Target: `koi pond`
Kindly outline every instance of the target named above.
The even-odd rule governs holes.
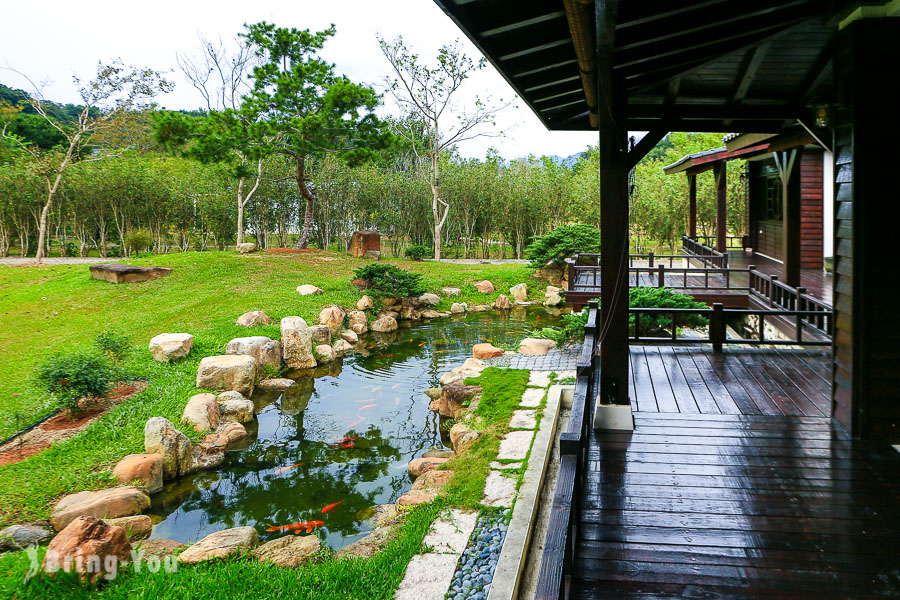
[[[171,481],[153,499],[149,513],[156,523],[151,538],[170,538],[188,544],[216,531],[237,526],[255,526],[263,542],[285,534],[267,529],[300,522],[321,521],[314,530],[323,543],[337,550],[371,532],[374,505],[391,503],[412,487],[407,463],[431,448],[443,449],[450,441],[441,429],[438,415],[430,411],[425,389],[439,386],[439,377],[472,355],[472,344],[488,340],[499,346],[514,344],[535,328],[558,324],[560,318],[539,307],[501,313],[492,311],[411,324],[404,320],[396,333],[361,335],[360,353],[352,353],[326,366],[292,377],[298,383],[286,392],[257,391],[253,397],[258,413],[255,421],[247,424],[249,436],[242,446],[228,451],[225,462],[217,469]]]

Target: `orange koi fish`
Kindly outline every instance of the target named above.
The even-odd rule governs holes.
[[[400,401],[400,397],[398,396],[399,397],[395,397],[395,405],[398,406],[399,406]]]
[[[358,403],[370,403],[375,401],[374,397],[373,399],[356,400],[355,402]]]
[[[266,531],[269,532],[273,532],[277,531],[283,533],[287,531],[294,531],[298,534],[305,530],[306,533],[311,533],[313,529],[319,526],[324,525],[324,521],[310,521],[306,522],[297,522],[281,526],[277,526],[269,525]]]
[[[420,347],[422,347],[426,345],[426,342],[423,342],[418,345]]]
[[[375,357],[376,359],[392,357],[392,354],[387,354],[383,355],[379,355]]]
[[[400,387],[401,385],[399,382],[391,387],[391,389],[396,389]]]
[[[490,339],[488,339],[483,336],[479,338],[481,341],[490,343],[493,341]]]
[[[344,501],[339,501],[332,504],[325,506],[320,512],[324,514],[329,512],[334,509],[343,504]]]
[[[352,449],[356,446],[351,442],[346,442],[338,445],[339,448],[346,449]]]
[[[448,351],[450,350],[442,350],[438,351],[435,351],[434,354],[443,353]]]
[[[306,464],[303,462],[301,462],[288,466],[277,469],[272,473],[277,474],[288,471],[300,466],[304,466]]]
[[[359,410],[361,410],[371,408],[377,406],[376,402],[362,406]]]

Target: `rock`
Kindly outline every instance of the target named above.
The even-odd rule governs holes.
[[[398,307],[402,305],[402,298],[383,298],[382,302],[385,308]]]
[[[152,531],[152,522],[150,517],[145,515],[137,515],[106,520],[106,523],[111,526],[124,528],[126,536],[129,540],[139,540],[149,537]]]
[[[334,554],[338,560],[348,558],[368,558],[373,556],[382,550],[392,538],[393,527],[379,527],[361,539],[346,546]]]
[[[493,284],[487,280],[483,280],[474,283],[474,285],[478,291],[487,294],[493,293],[495,289]]]
[[[21,525],[13,525],[0,530],[0,551],[24,549],[32,545],[42,545],[50,541],[56,533],[51,528],[35,524],[23,524]]]
[[[562,305],[564,302],[563,298],[559,294],[555,294],[546,298],[543,305],[550,307],[554,307]]]
[[[440,408],[440,400],[438,399],[434,399],[436,400],[432,400],[429,404],[429,410],[436,413],[439,412]]]
[[[411,490],[420,490],[440,492],[449,482],[455,472],[448,470],[432,470],[426,472],[415,480]]]
[[[328,326],[332,337],[338,336],[340,332],[347,313],[341,306],[332,305],[322,309],[319,315],[319,323]]]
[[[499,472],[495,471],[490,471],[485,482],[484,494],[481,503],[486,506],[499,507],[511,507],[516,495],[516,479],[505,476]]]
[[[451,314],[462,314],[466,312],[469,306],[465,303],[452,303],[450,310]]]
[[[199,366],[196,379],[196,387],[202,389],[225,390],[232,390],[237,391],[248,397],[253,393],[257,371],[257,360],[251,356],[241,355],[223,355],[202,358]]]
[[[203,393],[192,396],[189,400],[183,412],[181,419],[182,422],[189,424],[199,433],[201,433],[218,428],[221,414],[221,410],[215,396],[208,393]]]
[[[398,326],[396,319],[389,316],[381,317],[373,323],[371,327],[372,331],[383,333],[391,332],[397,330]]]
[[[144,448],[146,453],[154,453],[162,455],[163,480],[168,480],[188,472],[191,464],[191,443],[188,437],[176,429],[172,423],[163,417],[153,417],[148,420],[145,426]]]
[[[280,567],[295,567],[304,562],[308,561],[310,557],[321,549],[321,543],[317,535],[306,535],[300,536],[288,535],[267,542],[253,550],[252,554],[261,562],[269,562]]]
[[[473,345],[473,357],[479,359],[489,359],[503,356],[503,350],[495,347],[489,343],[482,343]]]
[[[438,450],[430,450],[423,453],[423,458],[443,458],[450,459],[455,458],[456,454],[451,450]]]
[[[422,457],[411,461],[408,466],[409,474],[414,477],[418,477],[422,474],[437,468],[450,460],[447,458],[432,458]]]
[[[277,369],[281,367],[282,359],[282,346],[280,341],[271,339],[264,336],[252,336],[232,339],[226,346],[226,355],[244,355],[251,356],[256,359],[258,369],[268,366]]]
[[[432,501],[437,497],[437,493],[433,491],[419,490],[412,490],[399,497],[396,503],[397,510],[407,510],[419,504],[427,503]]]
[[[543,356],[547,354],[550,349],[556,348],[556,342],[548,339],[526,338],[520,342],[518,350],[520,354],[535,356]]]
[[[400,516],[396,509],[396,504],[384,504],[382,505],[376,505],[373,509],[374,515],[373,519],[376,527],[385,527],[394,524],[399,520]]]
[[[283,358],[285,366],[289,369],[302,369],[315,367],[317,363],[312,351],[311,340],[311,333],[304,319],[297,316],[290,316],[282,319],[280,323],[281,330]]]
[[[117,463],[113,470],[113,474],[120,483],[127,485],[139,480],[141,486],[150,494],[160,491],[163,486],[163,457],[160,453],[130,454]]]
[[[443,318],[451,316],[449,312],[432,310],[433,309],[426,309],[421,312],[422,318],[428,319]]]
[[[123,528],[108,525],[98,518],[90,516],[78,516],[50,542],[42,566],[43,570],[48,574],[52,574],[61,569],[68,572],[74,571],[83,579],[94,581],[107,572],[112,575],[118,572],[118,563],[129,561],[132,547]],[[95,556],[100,559],[91,560],[86,558]]]
[[[222,415],[223,420],[241,423],[247,423],[253,420],[255,413],[254,403],[250,400],[238,392],[234,391],[227,391],[218,395],[216,399],[219,405]]]
[[[451,444],[454,450],[458,454],[462,454],[472,446],[480,437],[481,433],[472,429],[464,423],[460,422],[453,425],[450,431]]]
[[[368,318],[364,312],[360,311],[353,311],[348,314],[348,328],[358,335],[364,335],[368,330]]]
[[[324,290],[316,286],[309,284],[304,284],[296,287],[296,292],[303,296],[324,294]]]
[[[419,320],[421,317],[421,313],[413,307],[406,306],[401,308],[401,310],[399,314],[399,318],[405,320]]]
[[[374,307],[374,301],[369,295],[365,295],[357,301],[356,306],[358,310],[363,311],[371,309]]]
[[[187,356],[192,349],[194,340],[192,335],[185,333],[164,333],[156,336],[151,339],[149,343],[149,350],[155,361],[162,362],[170,362]]]
[[[562,288],[551,285],[547,285],[545,292],[545,298],[549,298],[554,295],[559,295],[563,292]]]
[[[311,335],[311,345],[314,347],[323,344],[330,344],[332,336],[329,326],[320,324],[320,325],[309,326],[309,330]]]
[[[560,285],[563,281],[567,273],[567,265],[549,265],[547,266],[536,270],[534,274],[534,278],[542,279],[547,281],[554,286]]]
[[[435,306],[440,303],[440,297],[435,294],[431,293],[426,293],[416,298],[420,305]]]
[[[336,356],[340,356],[352,351],[354,347],[349,343],[342,338],[333,344],[332,348]]]
[[[150,497],[137,487],[126,486],[94,491],[85,491],[65,496],[58,501],[54,507],[49,521],[58,532],[64,529],[73,521],[80,516],[87,516],[99,518],[114,518],[139,514],[150,506]]]
[[[137,547],[138,552],[145,558],[151,556],[163,557],[171,555],[187,546],[185,544],[169,539],[155,539],[151,540],[145,540],[139,543]]]
[[[246,429],[242,424],[235,422],[231,422],[224,424],[218,431],[216,435],[223,436],[229,444],[242,439],[248,436]]]
[[[510,296],[515,300],[519,302],[523,302],[527,301],[528,297],[528,291],[527,284],[521,283],[510,288]]]
[[[380,260],[381,256],[381,252],[380,251],[372,250],[368,250],[367,252],[366,250],[364,257],[370,259],[376,260]]]
[[[478,377],[487,366],[484,362],[473,357],[466,360],[464,364],[441,376],[440,383],[443,385],[447,385],[455,381],[463,381],[470,377]]]
[[[236,325],[244,327],[252,327],[260,325],[269,325],[273,323],[272,319],[262,311],[251,311],[241,315],[237,320]]]
[[[172,273],[172,269],[159,267],[146,267],[126,265],[118,263],[92,264],[89,269],[92,278],[113,283],[127,283],[142,282],[167,276]]]
[[[259,382],[257,389],[268,391],[283,391],[290,388],[296,384],[294,380],[283,378],[269,378]]]
[[[441,396],[439,413],[443,416],[458,419],[471,407],[480,401],[482,390],[481,386],[467,386],[458,380],[443,387]]]
[[[399,318],[399,312],[391,310],[385,310],[378,313],[375,317],[375,321],[382,318],[389,317],[395,319],[395,320]]]
[[[370,230],[359,230],[352,233],[348,251],[353,257],[366,257],[368,252],[378,252],[380,255],[380,236],[379,232]]]
[[[493,305],[491,304],[481,303],[483,304],[476,304],[468,307],[467,311],[471,313],[485,312],[489,311],[493,309]]]
[[[460,295],[461,291],[460,288],[448,287],[442,288],[442,293],[447,296],[451,296],[455,297]]]
[[[341,332],[341,339],[349,344],[354,344],[358,343],[359,339],[358,334],[351,330],[345,330]]]
[[[441,396],[441,388],[430,388],[426,389],[424,393],[431,399],[439,399]]]
[[[351,285],[362,289],[366,289],[371,287],[371,282],[367,280],[363,279],[351,279]]]
[[[315,355],[318,363],[321,364],[332,362],[335,358],[335,354],[333,349],[331,345],[325,344],[321,344],[315,347]]]
[[[496,309],[507,310],[511,308],[512,304],[510,300],[506,295],[500,294],[494,302],[494,306]]]
[[[202,540],[188,548],[179,555],[179,562],[193,564],[211,559],[226,557],[242,550],[252,549],[259,545],[258,533],[254,527],[247,526],[228,529],[208,535]]]
[[[236,249],[239,254],[245,254],[255,252],[257,248],[256,244],[252,243],[241,243],[236,245]]]

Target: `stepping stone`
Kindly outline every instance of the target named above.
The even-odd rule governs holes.
[[[466,549],[469,538],[476,525],[478,515],[474,512],[465,512],[458,510],[451,510],[442,514],[439,518],[435,520],[429,532],[424,539],[423,544],[432,548],[431,553],[451,553],[458,556]]]
[[[572,379],[576,378],[576,370],[563,370],[556,372],[557,376],[557,381],[564,379]]]
[[[501,463],[493,460],[490,464],[490,469],[501,470],[514,469],[518,468],[522,466],[522,462],[506,463]]]
[[[453,579],[459,557],[454,554],[442,554],[428,553],[413,556],[408,565],[403,579],[400,584],[395,595],[395,600],[443,600]]]
[[[534,432],[530,431],[514,431],[506,434],[506,436],[501,440],[497,457],[498,459],[507,460],[524,460],[530,448]]]
[[[528,385],[543,388],[548,387],[550,383],[549,376],[551,372],[549,371],[531,371],[529,376]]]
[[[117,263],[108,263],[92,265],[88,268],[92,278],[117,284],[122,283],[130,283],[147,281],[152,279],[156,279],[170,275],[172,272],[172,268],[156,267],[151,268],[147,267],[125,265]]]
[[[534,388],[530,388],[525,391],[519,406],[534,408],[540,406],[542,400],[546,392],[544,389]]]
[[[486,479],[484,492],[484,496],[481,503],[487,506],[498,507],[511,507],[516,493],[516,479],[505,476],[498,472],[491,471]]]
[[[512,429],[536,429],[537,425],[534,410],[515,410],[508,425]]]

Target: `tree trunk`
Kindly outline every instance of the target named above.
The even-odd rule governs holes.
[[[45,243],[49,212],[52,205],[53,193],[54,192],[50,191],[46,202],[41,212],[39,223],[38,238],[35,260],[40,264],[45,256]]]
[[[297,160],[297,172],[296,176],[298,188],[305,201],[305,211],[302,231],[300,237],[294,247],[296,249],[304,249],[308,247],[312,235],[313,225],[313,211],[316,197],[306,184],[305,171],[305,157],[299,157]]]

